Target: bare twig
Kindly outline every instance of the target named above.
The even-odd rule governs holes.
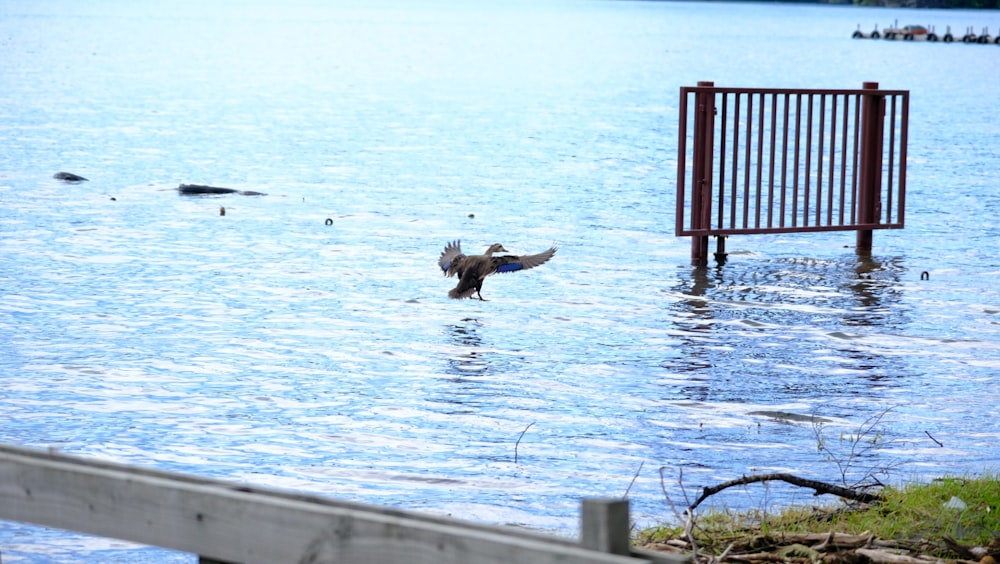
[[[684,487],[683,480],[683,468],[679,468],[678,484],[684,497],[685,502],[690,506],[690,500]]]
[[[683,519],[681,514],[672,500],[667,491],[665,485],[664,472],[667,468],[665,465],[659,468],[660,481],[661,489],[667,502],[679,523]]]
[[[855,432],[841,435],[840,444],[847,443],[849,447],[846,453],[841,449],[835,451],[823,437],[823,422],[817,418],[813,418],[812,426],[819,451],[826,453],[827,459],[836,465],[840,473],[840,480],[843,486],[848,487],[857,487],[867,480],[878,483],[877,474],[890,474],[893,463],[880,467],[871,467],[851,486],[847,483],[849,476],[858,472],[858,464],[863,460],[868,460],[872,451],[876,451],[885,447],[891,441],[887,441],[883,435],[884,429],[880,428],[883,419],[894,409],[890,407],[869,417],[859,425]]]
[[[683,468],[679,468],[678,483],[684,497],[685,501],[690,506],[684,512],[686,519],[682,538],[686,539],[691,548],[694,562],[698,560],[698,545],[694,534],[695,518],[693,511],[694,507],[690,505],[690,502],[683,484]]]
[[[626,499],[641,470],[644,464],[644,461],[641,461],[639,466],[632,479],[630,483],[622,497]]]
[[[695,524],[693,511],[690,508],[686,513],[686,520],[682,536],[690,545],[694,560],[697,561],[698,551],[698,546],[693,531]]]
[[[516,465],[518,458],[518,447],[520,442],[527,430],[535,423],[533,422],[527,425],[520,435],[515,444],[515,456],[514,461]]]
[[[945,446],[941,442],[934,438],[929,432],[925,430],[925,434],[934,442],[940,447],[941,447]]]
[[[729,554],[733,549],[735,545],[735,542],[731,542],[723,552],[723,553],[718,556],[717,561],[720,562],[724,561]]]

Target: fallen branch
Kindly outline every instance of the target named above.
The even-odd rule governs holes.
[[[861,548],[854,551],[858,555],[864,557],[877,564],[917,564],[940,563],[943,559],[927,556],[915,556],[882,550]]]
[[[689,514],[707,498],[728,488],[736,486],[771,481],[782,481],[794,485],[815,490],[815,495],[831,494],[847,499],[869,503],[883,500],[879,495],[852,489],[814,480],[808,479],[785,473],[767,474],[746,476],[714,486],[704,488],[702,493],[688,509]]]
[[[846,549],[858,548],[869,545],[875,537],[867,532],[855,535],[830,531],[826,533],[816,533],[784,535],[785,542],[792,542],[810,545],[814,550],[821,551],[836,551]]]

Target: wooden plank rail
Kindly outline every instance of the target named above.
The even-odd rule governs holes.
[[[510,528],[488,526],[381,507],[219,481],[0,444],[0,519],[26,522],[198,554],[202,562],[279,563],[493,564],[521,562],[549,563],[636,564],[642,563],[681,564],[689,558],[629,549],[627,500],[584,500],[581,524],[583,533],[582,543]]]

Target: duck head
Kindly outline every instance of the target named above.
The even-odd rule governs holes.
[[[503,246],[502,244],[498,243],[494,243],[486,251],[485,255],[489,256],[496,252],[508,252]]]

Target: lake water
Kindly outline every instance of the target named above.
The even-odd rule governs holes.
[[[581,497],[629,495],[637,525],[675,519],[666,496],[679,506],[707,486],[754,472],[785,471],[820,480],[841,481],[840,468],[817,448],[816,430],[809,423],[772,417],[770,411],[824,417],[823,435],[856,480],[870,470],[893,469],[888,482],[994,470],[1000,465],[997,377],[1000,361],[998,84],[1000,47],[852,40],[851,32],[894,23],[1000,30],[1000,12],[913,10],[779,4],[597,1],[493,2],[134,2],[42,0],[0,5],[0,442],[468,519],[575,535]],[[692,269],[689,240],[673,236],[679,89],[702,80],[724,86],[858,88],[866,81],[911,92],[907,229],[875,233],[872,260],[857,259],[853,233],[732,237],[724,268]],[[190,562],[189,555],[7,522],[0,525],[0,558],[12,562]],[[517,254],[560,247],[553,260],[537,269],[487,279],[483,301],[452,301],[435,261],[446,242],[456,239],[475,253],[498,241]],[[714,503],[739,509],[814,502],[809,493],[774,486],[726,492]],[[877,447],[853,459],[841,437],[883,412]],[[264,192],[266,196],[179,197],[179,183],[198,183]],[[91,181],[67,185],[51,178],[62,169]]]

